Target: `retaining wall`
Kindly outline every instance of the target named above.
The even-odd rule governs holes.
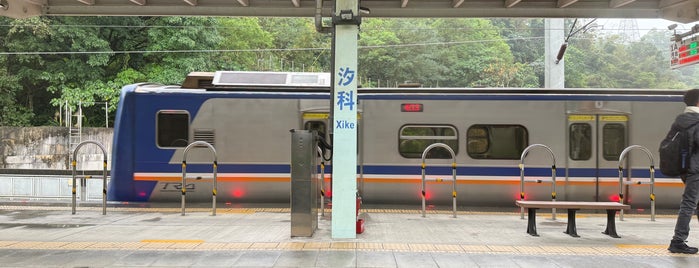
[[[69,146],[69,129],[65,127],[0,127],[0,168],[7,169],[71,169],[69,160],[73,150]],[[87,144],[80,149],[77,158],[77,170],[102,170],[103,154],[97,145]],[[111,166],[111,155],[113,128],[82,128],[82,141],[91,140],[102,143],[107,151],[108,170]]]

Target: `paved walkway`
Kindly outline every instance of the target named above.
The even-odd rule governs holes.
[[[69,206],[28,206],[0,205],[0,267],[304,267],[617,267],[621,265],[637,267],[699,267],[699,256],[668,253],[666,248],[673,231],[675,218],[671,215],[660,215],[652,222],[649,215],[626,215],[624,221],[617,220],[617,231],[622,238],[612,238],[601,233],[605,228],[607,215],[581,212],[577,218],[577,231],[581,238],[573,238],[564,233],[567,221],[565,213],[559,212],[555,221],[543,209],[538,215],[538,238],[526,234],[527,222],[513,209],[509,212],[461,212],[454,219],[449,211],[433,211],[423,218],[419,210],[387,209],[363,209],[362,216],[366,221],[366,231],[355,239],[331,239],[329,212],[319,219],[319,228],[312,238],[290,238],[290,215],[288,209],[272,208],[218,208],[216,216],[210,216],[210,208],[188,209],[186,216],[180,216],[180,208],[109,207],[106,215],[101,215],[101,208],[80,207],[74,216]],[[699,231],[690,234],[689,244],[699,246]],[[691,226],[699,230],[699,225],[695,218]]]

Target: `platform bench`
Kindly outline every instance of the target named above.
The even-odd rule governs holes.
[[[528,220],[527,233],[533,236],[538,236],[536,228],[536,210],[542,208],[554,208],[567,209],[568,213],[568,220],[566,233],[574,237],[580,237],[577,233],[575,215],[577,210],[584,209],[603,209],[607,211],[607,225],[606,229],[603,233],[615,238],[621,238],[617,234],[615,224],[615,216],[617,211],[627,209],[631,209],[629,205],[613,202],[589,202],[567,201],[533,201],[517,200],[516,205],[522,208],[526,208],[528,211]]]

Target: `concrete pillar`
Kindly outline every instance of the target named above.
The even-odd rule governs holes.
[[[335,8],[333,16],[334,38],[333,50],[334,56],[333,125],[333,178],[332,191],[333,195],[332,220],[332,227],[331,234],[332,238],[356,238],[356,204],[357,184],[356,180],[357,174],[357,112],[358,108],[357,93],[357,79],[358,75],[357,68],[357,45],[360,20],[358,6],[358,0],[336,0]]]
[[[565,88],[565,79],[564,58],[557,63],[555,61],[561,45],[565,42],[564,31],[564,19],[555,18],[557,19],[545,19],[545,88]]]

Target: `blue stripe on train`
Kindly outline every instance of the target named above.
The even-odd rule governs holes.
[[[496,94],[482,93],[445,93],[441,94],[437,93],[426,94],[404,93],[361,93],[357,96],[359,100],[459,100],[489,100],[520,101],[524,100],[533,101],[564,101],[568,100],[577,101],[637,101],[660,102],[682,102],[682,95],[622,95],[593,93],[589,94],[536,94],[518,93],[500,93]],[[195,94],[187,92],[181,93],[168,93],[167,96],[175,96],[179,98],[186,97],[199,96],[206,99],[219,98],[260,99],[328,99],[330,93],[300,93],[278,92],[204,92]],[[143,96],[155,96],[162,97],[162,94],[154,93],[149,94],[143,94]]]
[[[290,173],[290,165],[266,164],[218,164],[218,173]],[[461,167],[457,166],[457,175],[462,176],[520,176],[520,170],[516,167]],[[389,175],[421,175],[421,168],[417,166],[372,165],[364,165],[364,174]],[[602,169],[598,170],[590,168],[573,168],[568,170],[569,177],[618,177],[618,169]],[[180,173],[182,172],[181,164],[151,163],[140,163],[135,166],[136,172],[145,172]],[[524,172],[524,176],[551,176],[551,168],[535,167],[525,167]],[[188,163],[186,171],[189,173],[208,173],[212,172],[212,164],[200,164]],[[426,174],[431,175],[452,175],[452,168],[448,166],[426,166]],[[648,169],[634,169],[632,174],[636,177],[649,177],[650,173]],[[565,177],[565,169],[559,168],[556,171],[556,177]],[[332,172],[329,164],[326,168],[326,173]],[[665,177],[656,173],[656,177]]]
[[[500,93],[496,94],[480,93],[446,93],[442,94],[436,93],[426,94],[404,93],[362,93],[357,96],[359,100],[462,100],[487,100],[520,101],[526,100],[531,101],[564,101],[568,100],[575,101],[636,101],[659,102],[682,102],[682,95],[636,95],[592,94],[536,94],[514,93]],[[239,99],[328,99],[330,93],[300,93],[278,92],[204,92],[196,93],[186,92],[178,93],[170,92],[166,94],[154,92],[156,93],[139,93],[139,99],[144,98],[152,98],[153,101],[160,102],[160,98],[172,98],[177,99],[190,98],[194,97],[204,99],[226,98]]]
[[[125,183],[118,183],[116,189],[110,191],[109,200],[132,201],[148,201],[151,193],[157,183],[152,181],[129,181]],[[218,173],[290,173],[290,165],[251,164],[219,164]],[[516,177],[520,176],[520,169],[513,167],[457,167],[457,176],[489,176]],[[366,165],[364,169],[364,175],[420,175],[422,169],[418,166],[399,166],[377,165]],[[569,177],[596,177],[599,172],[599,177],[618,177],[618,169],[604,169],[598,170],[587,168],[568,169]],[[136,164],[136,172],[181,173],[181,164],[166,164]],[[529,168],[525,167],[524,175],[528,177],[551,177],[551,168],[533,167]],[[452,174],[452,168],[448,166],[427,166],[426,175],[443,175],[448,176]],[[212,164],[191,164],[187,165],[187,173],[212,173]],[[650,176],[649,169],[633,169],[634,178],[646,178]],[[556,175],[559,179],[565,177],[565,169],[556,169]],[[331,166],[326,166],[326,174],[331,172]],[[658,178],[665,178],[660,173]]]

